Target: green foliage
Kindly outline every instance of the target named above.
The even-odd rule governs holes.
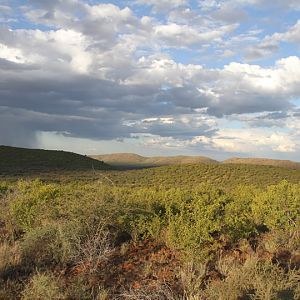
[[[59,195],[59,189],[54,185],[48,184],[44,184],[39,180],[35,180],[31,182],[23,181],[18,182],[17,189],[13,195],[13,199],[10,203],[10,209],[12,216],[23,231],[28,231],[33,228],[42,224],[49,217],[49,213],[52,214],[56,214],[57,212],[55,209],[57,204],[56,200]],[[49,206],[51,208],[49,211]]]
[[[293,170],[282,168],[269,166],[249,165],[214,164],[193,164],[189,165],[166,166],[154,168],[126,171],[126,177],[123,172],[112,171],[105,174],[117,185],[122,187],[126,186],[131,187],[157,187],[172,188],[176,187],[193,189],[200,184],[205,183],[209,183],[224,190],[231,190],[240,185],[253,185],[261,187],[279,183],[284,179],[294,183],[300,182],[300,170]],[[101,174],[98,175],[101,179]]]
[[[200,185],[199,187],[195,187],[193,191],[178,189],[159,189],[155,193],[153,189],[140,189],[138,197],[143,199],[144,208],[140,206],[140,210],[135,210],[135,214],[125,215],[125,217],[130,218],[129,223],[133,232],[138,236],[158,238],[163,237],[172,247],[196,254],[202,251],[206,251],[208,247],[215,247],[218,238],[224,235],[234,242],[256,232],[251,209],[251,200],[254,195],[254,189],[241,187],[231,193],[225,193],[221,190],[216,188],[211,185]],[[152,194],[156,195],[153,198],[148,196]],[[249,192],[248,198],[243,196]]]
[[[253,217],[252,206],[251,206],[253,199],[256,195],[261,193],[260,189],[255,188],[252,186],[237,186],[232,192],[232,201],[226,205],[225,216],[226,232],[230,234],[231,238],[236,241],[242,238],[247,238],[252,234],[256,234],[256,225]]]
[[[63,299],[67,298],[94,299],[101,287],[92,285],[93,278],[100,280],[105,272],[101,269],[110,258],[113,262],[117,251],[121,252],[123,239],[125,235],[130,249],[130,237],[136,242],[146,239],[169,246],[175,253],[179,253],[182,260],[197,262],[197,266],[207,266],[192,273],[202,282],[198,284],[199,296],[211,299],[237,299],[244,296],[262,299],[279,299],[285,292],[294,297],[299,294],[296,283],[300,276],[298,272],[286,269],[271,264],[270,260],[242,263],[236,260],[228,267],[219,259],[221,251],[237,248],[243,240],[249,246],[253,239],[260,244],[260,249],[265,249],[273,255],[283,248],[296,258],[300,243],[299,233],[300,223],[300,183],[293,183],[286,181],[277,182],[281,177],[275,172],[261,184],[252,185],[253,181],[268,176],[272,169],[229,165],[225,168],[218,166],[196,166],[160,168],[149,170],[109,173],[117,184],[104,182],[98,178],[79,180],[69,179],[52,183],[40,180],[23,180],[0,184],[3,190],[0,205],[0,241],[6,237],[8,228],[14,233],[12,239],[0,245],[0,256],[6,261],[0,267],[3,272],[21,269],[24,274],[21,285],[27,282],[23,295],[23,299]],[[213,263],[223,264],[223,278],[217,285],[204,280],[208,276],[206,267]],[[71,277],[67,287],[62,288],[59,278],[53,277],[53,271],[65,272],[74,268],[80,270],[78,277]],[[49,272],[31,276],[36,269]],[[0,280],[10,289],[7,279],[2,279],[0,273]],[[268,181],[272,181],[273,186],[263,187]],[[226,179],[229,186],[218,185]],[[126,257],[125,251],[118,259]],[[19,290],[20,281],[15,280]],[[267,234],[261,232],[262,226]],[[227,169],[224,173],[215,173]],[[251,179],[255,171],[256,177]],[[243,184],[236,184],[240,180]]]
[[[173,203],[167,203],[168,222],[167,233],[167,238],[172,246],[194,252],[194,253],[203,248],[205,244],[213,242],[214,238],[214,235],[220,235],[222,231],[224,224],[225,208],[230,199],[219,190],[215,189],[210,190],[200,190],[190,194],[189,197],[184,197],[181,201]]]
[[[175,248],[194,252],[198,249],[213,246],[220,236],[225,236],[233,242],[246,238],[257,233],[257,228],[262,225],[266,226],[269,230],[278,229],[289,229],[298,225],[300,212],[299,185],[289,183],[285,181],[277,185],[271,186],[265,190],[249,186],[239,186],[232,190],[226,192],[210,184],[201,184],[191,190],[179,188],[145,188],[109,187],[105,185],[91,184],[71,184],[67,185],[47,184],[35,179],[35,181],[19,181],[11,195],[10,212],[17,225],[27,232],[26,238],[33,241],[35,237],[39,237],[44,244],[43,240],[51,238],[51,244],[56,244],[53,240],[53,235],[57,237],[59,232],[69,232],[60,228],[61,224],[60,220],[64,220],[65,224],[80,224],[79,231],[71,229],[78,237],[87,227],[91,227],[95,224],[105,223],[126,231],[137,238],[145,237],[162,238]]]
[[[266,225],[270,229],[284,229],[286,230],[294,228],[299,225],[300,207],[300,184],[292,184],[286,181],[280,182],[280,184],[268,187],[266,191],[261,193],[256,196],[253,205],[253,209],[255,213],[255,219],[259,222]]]

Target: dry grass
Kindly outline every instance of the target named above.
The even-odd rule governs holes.
[[[211,282],[205,292],[206,299],[215,300],[257,299],[262,299],[266,300],[279,299],[300,299],[300,290],[299,286],[300,278],[300,271],[294,270],[288,270],[287,272],[277,266],[265,261],[260,261],[257,256],[252,256],[246,260],[244,264],[239,265],[230,263],[226,268],[227,276],[225,280],[221,281]],[[227,262],[223,261],[223,269]]]
[[[165,284],[156,284],[158,285],[150,289],[141,288],[137,289],[132,289],[128,291],[124,291],[123,293],[113,299],[118,300],[184,300],[184,298],[175,294],[169,286]]]
[[[0,274],[5,272],[10,268],[17,266],[21,261],[19,246],[15,243],[12,245],[7,242],[3,242],[0,246]]]
[[[30,281],[25,288],[22,294],[22,300],[60,300],[67,299],[62,289],[59,279],[50,274],[38,273],[32,277]]]

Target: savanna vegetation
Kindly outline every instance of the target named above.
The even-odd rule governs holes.
[[[46,172],[58,170],[89,170],[93,169],[100,170],[111,169],[111,167],[103,162],[89,157],[70,152],[49,150],[33,149],[21,148],[5,146],[0,146],[0,174],[13,174],[17,175],[40,172]]]
[[[300,299],[300,171],[262,166],[198,164],[126,171],[52,172],[17,176],[2,174],[0,185],[0,299],[156,299],[179,300],[214,299],[218,300],[253,299]]]
[[[192,164],[199,164],[203,163],[208,164],[233,164],[254,165],[258,165],[278,167],[290,169],[300,170],[300,163],[288,160],[283,160],[263,158],[243,158],[235,157],[227,159],[223,161],[214,160],[208,157],[202,156],[186,156],[182,155],[174,156],[162,156],[146,157],[132,153],[113,153],[115,154],[93,155],[91,157],[98,160],[103,161],[108,164],[120,168],[130,169],[149,167],[153,167],[173,165]]]
[[[115,154],[94,155],[90,157],[104,162],[112,166],[125,169],[132,169],[150,167],[166,166],[170,165],[193,164],[205,163],[210,164],[216,164],[220,162],[203,156],[186,156],[182,155],[176,156],[164,156],[146,157],[132,153],[113,153]]]

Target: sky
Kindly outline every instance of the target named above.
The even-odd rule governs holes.
[[[141,0],[122,1],[78,0],[0,0],[0,144],[33,148],[60,149],[85,154],[97,154],[123,152],[133,152],[144,155],[205,155],[219,160],[234,156],[247,157],[265,157],[300,161],[300,0]]]

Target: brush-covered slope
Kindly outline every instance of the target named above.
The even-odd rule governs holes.
[[[112,182],[117,185],[134,187],[136,186],[143,187],[156,186],[154,187],[164,186],[170,188],[179,187],[192,188],[201,184],[208,183],[227,189],[231,189],[237,186],[242,185],[267,186],[272,184],[276,184],[284,180],[295,183],[300,183],[300,170],[294,170],[286,168],[275,167],[271,166],[243,164],[200,164],[189,164],[169,166],[163,166],[155,168],[148,168],[124,171],[114,171],[107,174]]]
[[[291,169],[300,170],[300,163],[291,161],[289,160],[281,160],[262,158],[231,158],[225,161],[222,163],[227,164],[245,164],[258,165],[262,165],[278,167]]]
[[[17,172],[40,171],[63,170],[91,170],[95,169],[99,170],[106,169],[110,169],[110,166],[101,161],[93,159],[89,157],[69,152],[49,150],[31,149],[11,147],[7,146],[0,146],[0,173],[13,173]]]
[[[199,156],[167,156],[145,157],[131,153],[119,153],[115,154],[111,154],[99,155],[91,156],[92,158],[97,159],[114,166],[134,168],[139,167],[167,166],[168,165],[193,164],[202,163],[215,164],[219,163],[215,160],[211,159],[207,157]]]

